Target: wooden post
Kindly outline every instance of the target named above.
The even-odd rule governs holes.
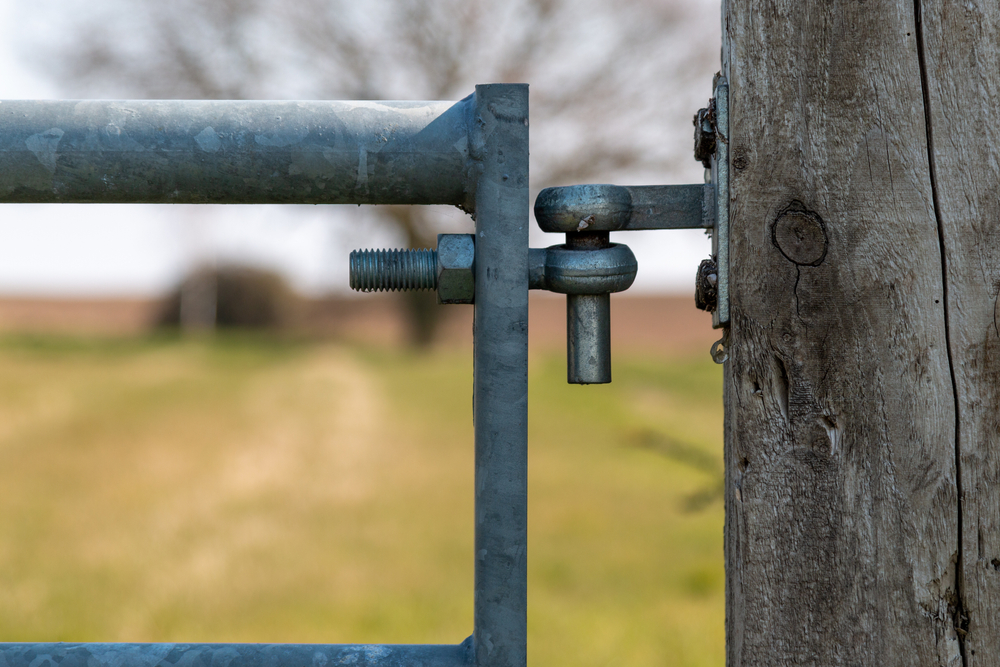
[[[727,632],[728,665],[997,666],[1000,662],[1000,210],[1000,9],[995,0],[742,0],[723,0],[723,72],[730,82],[731,338],[726,373]]]

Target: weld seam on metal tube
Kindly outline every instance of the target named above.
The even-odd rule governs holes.
[[[316,667],[347,664],[353,667],[468,667],[472,661],[471,637],[459,645],[357,645],[277,644],[86,643],[0,643],[0,663],[7,667],[28,667],[48,664],[63,667],[204,667],[227,665],[231,667]]]
[[[452,204],[473,212],[479,167],[470,155],[469,138],[474,102],[471,96],[459,102],[222,101],[0,101],[0,203],[405,204]]]

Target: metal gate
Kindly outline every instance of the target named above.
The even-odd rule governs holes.
[[[474,95],[456,102],[0,101],[0,203],[178,203],[445,204],[458,206],[475,217],[475,235],[441,237],[436,253],[369,252],[352,255],[352,283],[359,289],[437,288],[442,303],[474,303],[475,566],[473,635],[457,645],[378,645],[38,643],[0,643],[0,667],[323,667],[330,665],[397,667],[523,667],[526,663],[527,378],[528,288],[545,289],[567,294],[569,381],[584,384],[611,381],[609,293],[626,289],[635,277],[636,260],[627,247],[610,243],[609,231],[715,226],[716,263],[702,275],[711,306],[725,302],[725,213],[715,210],[727,201],[723,170],[713,168],[715,185],[627,187],[602,185],[547,189],[540,194],[534,210],[542,230],[567,233],[567,244],[529,251],[528,86],[519,84],[478,85]],[[704,133],[725,140],[725,82],[719,81]],[[716,307],[716,326],[727,325],[728,313]]]

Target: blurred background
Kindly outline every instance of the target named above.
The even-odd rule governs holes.
[[[438,232],[472,231],[464,213],[443,207],[5,205],[0,220],[0,504],[0,639],[62,641],[458,642],[471,632],[472,584],[471,307],[435,305],[433,294],[355,295],[347,291],[347,256],[352,247],[431,247]],[[545,186],[579,183],[693,183],[704,177],[692,155],[693,115],[708,99],[720,55],[718,0],[513,0],[507,3],[461,0],[173,0],[0,0],[0,98],[459,99],[484,82],[528,82],[531,86],[532,196]],[[711,246],[701,231],[624,234],[640,261],[634,288],[613,299],[614,384],[598,388],[565,385],[565,304],[554,295],[531,295],[529,655],[530,663],[723,665],[721,373],[709,358],[710,317],[693,309],[693,273]],[[535,229],[533,246],[559,243]]]

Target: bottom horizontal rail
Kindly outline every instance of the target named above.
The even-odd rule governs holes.
[[[0,667],[321,667],[341,665],[355,667],[468,667],[472,660],[472,637],[457,645],[387,645],[265,644],[116,643],[0,643]]]

